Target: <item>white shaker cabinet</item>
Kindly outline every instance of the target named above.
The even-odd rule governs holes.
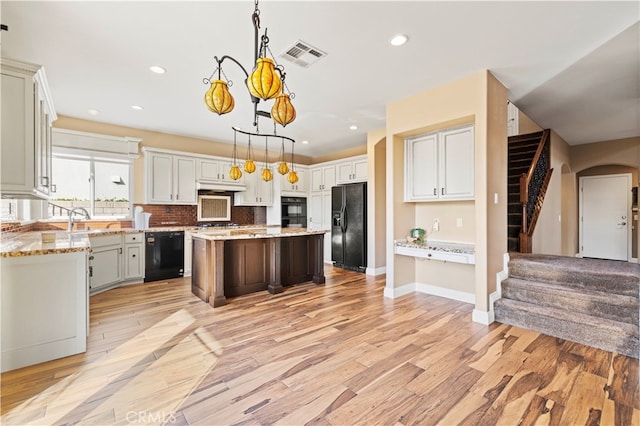
[[[305,197],[307,192],[307,179],[306,177],[308,170],[304,167],[296,165],[295,170],[298,177],[298,181],[293,184],[288,181],[289,173],[280,176],[277,172],[277,163],[274,167],[274,169],[279,176],[281,188],[281,195],[286,196],[292,196]]]
[[[273,203],[273,179],[267,182],[262,179],[261,174],[263,166],[257,165],[256,171],[250,174],[243,171],[242,179],[247,189],[243,191],[236,192],[234,196],[234,205],[239,206],[271,206]],[[277,171],[272,167],[272,173],[277,173]]]
[[[145,182],[146,187],[145,194],[147,204],[197,204],[196,178],[196,159],[192,157],[175,155],[163,152],[157,152],[146,149],[145,154],[146,181]]]
[[[474,128],[472,124],[460,127],[454,128],[406,139],[405,144],[405,189],[404,200],[409,202],[424,201],[469,200],[474,199]]]
[[[124,257],[125,255],[123,278],[125,280],[142,280],[144,276],[145,265],[144,260],[145,251],[144,242],[144,232],[124,234]]]
[[[354,157],[348,161],[343,162],[336,164],[337,184],[344,184],[367,181],[367,160],[366,156],[357,156],[359,157]]]
[[[310,171],[311,179],[310,192],[330,191],[331,187],[335,186],[336,182],[336,165],[325,165],[323,166],[310,167]]]
[[[0,289],[1,337],[1,372],[7,371],[79,353],[85,352],[88,326],[87,251],[77,252],[0,258],[0,268],[2,285]]]
[[[57,118],[49,92],[44,69],[40,66],[22,63],[2,58],[0,62],[1,68],[1,144],[1,167],[0,190],[4,196],[26,198],[38,198],[47,199],[55,189],[52,177],[52,124]]]
[[[89,258],[89,273],[90,293],[94,294],[109,288],[113,285],[120,283],[123,279],[122,271],[123,251],[122,239],[121,235],[110,235],[106,236],[100,236],[90,237],[91,251]]]

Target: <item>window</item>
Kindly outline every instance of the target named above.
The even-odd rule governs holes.
[[[130,161],[124,160],[102,159],[90,157],[65,155],[54,153],[52,173],[55,179],[56,191],[51,197],[49,205],[49,217],[67,217],[69,210],[75,207],[84,207],[88,211],[92,218],[130,218],[132,203],[132,166]]]

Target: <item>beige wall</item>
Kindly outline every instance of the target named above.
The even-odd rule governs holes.
[[[368,239],[367,262],[368,268],[373,268],[379,270],[386,266],[386,237],[385,233],[386,227],[386,215],[387,211],[386,202],[386,132],[384,128],[368,132],[367,139],[368,169],[368,228],[367,241]]]
[[[572,167],[576,173],[589,168],[604,165],[624,165],[632,167],[636,169],[640,169],[640,137],[629,138],[572,146],[570,150]],[[636,178],[635,184],[639,183]]]
[[[522,135],[525,134],[538,132],[543,130],[541,127],[525,114],[522,111],[518,110],[518,135]]]
[[[363,145],[352,148],[345,150],[321,156],[313,157],[309,163],[303,163],[306,164],[315,164],[330,161],[337,160],[349,157],[360,155],[367,154],[367,145],[363,143]]]
[[[496,273],[502,269],[502,259],[506,249],[507,192],[506,183],[506,165],[507,91],[487,70],[391,104],[387,105],[387,198],[390,208],[387,212],[387,287],[397,287],[414,282],[431,284],[435,273],[442,267],[453,276],[465,276],[465,284],[443,281],[438,283],[445,288],[475,293],[477,310],[488,312],[488,295],[496,288]],[[404,172],[404,137],[456,126],[465,123],[475,123],[475,202],[456,202],[407,203],[403,202]],[[409,257],[393,255],[393,240],[405,238],[411,228],[420,226],[430,230],[434,217],[441,220],[441,231],[431,235],[432,239],[452,239],[476,244],[476,261],[473,274],[469,274],[469,265],[449,263],[433,266],[437,262],[429,262],[416,265],[416,261]],[[456,218],[463,218],[463,228],[455,228]],[[498,204],[493,204],[494,194],[498,194]]]
[[[564,207],[566,211],[563,212],[563,199],[573,199],[575,195],[575,185],[571,185],[567,182],[575,179],[575,174],[570,171],[570,152],[569,145],[558,135],[552,129],[550,140],[550,149],[552,174],[538,221],[534,230],[532,246],[534,253],[561,255],[575,255],[575,253],[563,253],[562,245],[563,233],[563,226],[574,230],[576,217],[570,213],[570,207],[565,203]],[[563,168],[570,177],[563,176]]]

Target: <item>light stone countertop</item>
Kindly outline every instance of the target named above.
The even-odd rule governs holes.
[[[90,238],[94,237],[145,232],[158,232],[189,231],[195,237],[212,240],[223,240],[257,238],[267,238],[305,235],[324,234],[326,230],[309,230],[305,228],[282,228],[278,226],[252,225],[236,225],[234,226],[212,226],[208,227],[188,226],[179,226],[157,227],[142,229],[125,228],[111,229],[82,230],[69,233],[65,231],[37,231],[3,235],[0,244],[0,258],[65,253],[81,251],[91,251]],[[55,233],[55,242],[42,243],[42,233]]]
[[[55,240],[52,242],[42,242],[42,236],[43,232],[33,232],[21,233],[10,239],[3,239],[0,243],[0,258],[29,256],[40,255],[70,253],[75,252],[90,251],[90,240],[86,234],[78,233],[70,233],[63,231],[43,231],[46,233],[55,235]]]

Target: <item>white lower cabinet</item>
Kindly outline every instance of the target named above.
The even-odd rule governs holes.
[[[124,280],[142,280],[144,277],[144,269],[145,265],[144,260],[144,235],[143,231],[138,233],[126,234],[124,236],[124,249],[125,253],[124,270]]]
[[[316,230],[328,230],[324,238],[324,253],[323,258],[325,263],[332,263],[331,256],[331,191],[324,191],[317,193],[312,193],[309,198],[309,228]]]
[[[122,239],[121,235],[114,235],[110,236],[102,236],[89,238],[92,250],[89,259],[90,292],[92,294],[107,288],[122,281],[122,258],[123,252]]]
[[[1,283],[0,293],[1,331],[1,372],[85,352],[88,326],[87,251],[67,253],[0,258]]]
[[[90,293],[95,294],[129,281],[138,282],[144,278],[144,232],[137,233],[97,236],[90,237],[91,251],[89,258],[89,273]]]

